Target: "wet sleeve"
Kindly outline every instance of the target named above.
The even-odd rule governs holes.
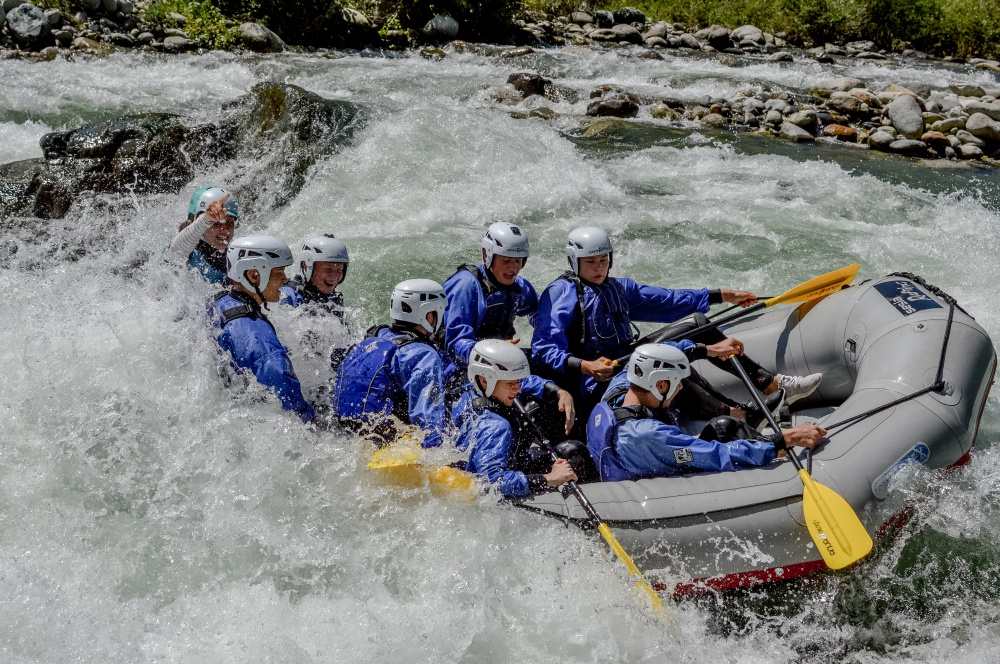
[[[623,460],[628,456],[632,465],[648,470],[647,476],[669,474],[686,468],[707,471],[732,471],[741,466],[763,466],[771,462],[776,454],[772,442],[761,441],[738,440],[730,442],[707,441],[687,434],[677,427],[652,419],[630,421],[621,428],[631,434],[632,440],[619,442],[619,453]]]
[[[191,253],[195,250],[199,242],[212,223],[211,219],[207,215],[203,214],[197,217],[195,221],[185,227],[178,232],[172,241],[170,247],[170,255],[177,260],[181,262],[186,261]]]
[[[515,313],[518,316],[529,316],[532,326],[534,326],[535,318],[538,309],[539,301],[538,295],[533,285],[528,280],[518,277],[521,290],[521,296],[518,308]]]
[[[577,297],[574,285],[567,280],[559,279],[552,283],[541,295],[537,312],[532,340],[532,359],[552,372],[564,373],[576,363],[578,369],[578,361],[570,355],[568,335],[577,307]]]
[[[447,307],[444,315],[446,347],[450,355],[466,366],[472,349],[477,341],[476,330],[480,320],[480,290],[473,277],[461,271],[444,283],[447,301]]]
[[[481,417],[476,426],[469,465],[492,484],[496,484],[502,495],[509,498],[523,497],[531,494],[528,477],[524,473],[508,468],[508,459],[513,442],[511,429],[508,423]]]
[[[287,351],[270,328],[265,322],[242,319],[231,323],[220,338],[220,344],[224,349],[229,350],[238,368],[251,371],[259,383],[276,393],[284,409],[297,413],[306,422],[315,420],[314,408],[303,398],[300,383],[294,371]]]
[[[624,291],[632,320],[638,321],[668,323],[673,322],[696,312],[704,313],[709,310],[709,289],[670,289],[641,284],[627,278],[619,278],[618,280]]]
[[[393,361],[396,366],[397,375],[403,386],[408,402],[408,411],[410,423],[425,429],[426,434],[422,446],[427,447],[436,447],[442,444],[442,438],[447,421],[447,413],[444,400],[443,373],[443,362],[440,355],[436,349],[425,343],[415,343],[399,348]]]
[[[300,306],[304,300],[298,290],[289,285],[281,286],[280,293],[280,298],[279,302],[294,308]]]
[[[532,398],[539,401],[546,393],[547,385],[552,385],[555,389],[555,384],[551,382],[534,375],[530,375],[521,381],[521,394]]]

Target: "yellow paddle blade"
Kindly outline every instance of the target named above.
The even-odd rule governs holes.
[[[433,494],[439,496],[455,496],[471,500],[479,494],[479,488],[473,474],[450,466],[442,466],[429,469],[426,475],[427,481]]]
[[[803,511],[808,530],[827,566],[833,570],[843,569],[865,558],[870,552],[873,546],[873,541],[850,504],[840,495],[828,487],[813,480],[806,469],[801,469],[798,474],[804,486],[803,501]]]
[[[624,565],[629,573],[636,581],[636,586],[645,592],[655,613],[662,617],[666,616],[661,597],[651,585],[619,542],[605,522],[599,522],[598,531],[616,556]]]
[[[383,482],[397,486],[408,488],[415,488],[424,485],[424,475],[423,468],[420,463],[421,455],[420,450],[408,447],[391,446],[377,449],[373,453],[368,463],[368,469],[374,472]]]
[[[778,304],[801,302],[822,298],[840,290],[851,282],[860,270],[860,264],[856,263],[812,278],[790,289],[779,295],[764,301],[765,306],[769,307]]]

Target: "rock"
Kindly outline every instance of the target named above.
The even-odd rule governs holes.
[[[118,12],[125,15],[130,15],[134,13],[134,6],[131,0],[118,0]]]
[[[641,59],[654,60],[664,60],[664,57],[654,50],[646,50],[639,53],[638,57]],[[649,46],[649,44],[646,45]]]
[[[729,47],[732,43],[731,36],[731,31],[726,27],[719,25],[713,25],[695,34],[695,36],[706,40],[709,45],[717,49],[721,50]]]
[[[76,50],[82,50],[94,52],[100,52],[108,50],[108,47],[95,40],[81,36],[73,39],[71,47]]]
[[[238,36],[241,43],[247,48],[256,52],[279,52],[286,50],[286,45],[282,39],[276,34],[267,28],[257,23],[249,22],[244,22],[239,25],[238,30]]]
[[[101,6],[101,0],[80,0],[79,3],[80,6],[84,11],[92,14],[100,10]]]
[[[195,46],[191,40],[184,37],[176,36],[168,36],[163,41],[163,49],[168,52],[172,52],[176,53],[183,52],[190,50]]]
[[[615,37],[615,41],[625,41],[636,44],[641,44],[643,40],[640,31],[631,25],[627,24],[616,24],[610,29]]]
[[[849,116],[865,116],[869,114],[870,108],[857,97],[847,92],[833,91],[826,103],[826,107],[836,112],[842,113]]]
[[[970,115],[976,113],[984,114],[995,120],[1000,120],[1000,103],[996,102],[987,102],[977,100],[962,104],[966,113]]]
[[[777,98],[767,100],[764,106],[765,110],[775,110],[783,114],[791,113],[791,106],[787,101]]]
[[[189,38],[186,32],[180,29],[176,28],[167,28],[163,30],[164,36],[171,37],[169,36],[180,37],[185,39]]]
[[[931,123],[930,130],[946,133],[950,132],[954,129],[964,129],[966,121],[966,117],[950,117]]]
[[[500,52],[500,57],[509,59],[521,57],[532,54],[536,51],[530,47],[518,47],[504,50]]]
[[[910,139],[898,139],[889,144],[889,151],[899,154],[910,156],[919,157],[927,155],[927,145],[921,141]]]
[[[835,44],[830,43],[826,43],[823,47],[824,51],[828,54],[832,56],[839,56],[844,57],[848,55],[847,50],[840,46]]]
[[[23,3],[6,12],[6,22],[7,28],[16,43],[27,48],[40,48],[50,44],[53,40],[45,13],[40,9],[29,3]]]
[[[25,0],[3,0],[2,5],[0,5],[0,9],[4,12],[8,12],[12,10],[27,1]]]
[[[923,133],[920,139],[923,142],[936,150],[943,153],[944,148],[951,146],[946,135],[940,132],[934,131],[928,131]]]
[[[646,24],[646,15],[641,11],[632,7],[625,7],[615,10],[612,14],[613,20],[615,24],[631,24],[636,23],[642,25]]]
[[[744,25],[735,29],[731,34],[731,39],[736,42],[741,42],[748,41],[760,44],[764,44],[764,36],[762,31],[758,28],[752,25]]]
[[[184,27],[187,22],[187,18],[182,14],[175,12],[169,12],[165,17],[172,22],[176,27]]]
[[[849,42],[846,45],[848,52],[860,52],[873,50],[875,46],[874,42],[869,40],[862,40]]]
[[[611,28],[615,23],[615,22],[612,12],[601,10],[593,12],[594,24],[599,28]]]
[[[141,45],[147,45],[154,41],[155,37],[151,32],[146,31],[141,33],[136,37],[136,41]]]
[[[448,54],[440,48],[434,47],[424,47],[419,52],[420,56],[429,60],[439,61],[444,59]]]
[[[857,53],[853,56],[858,59],[881,60],[886,60],[889,58],[885,55],[877,52],[869,51],[865,51]]]
[[[772,62],[792,62],[793,58],[792,54],[786,51],[779,51],[769,55],[765,59],[765,61]]]
[[[989,71],[996,73],[1000,73],[1000,63],[993,61],[988,62],[981,62],[976,64],[975,67],[977,69]]]
[[[105,13],[109,15],[113,15],[118,9],[118,5],[117,0],[102,0],[102,8]]]
[[[636,116],[638,112],[638,103],[631,97],[623,93],[613,92],[605,95],[603,97],[592,102],[588,105],[587,112],[587,116],[610,116],[623,118]]]
[[[977,137],[965,130],[960,130],[956,132],[955,137],[961,144],[971,144],[980,147],[985,147],[985,141]]]
[[[72,43],[75,33],[69,30],[57,30],[53,32],[53,37],[60,46],[67,47]]]
[[[961,97],[983,97],[986,93],[983,88],[977,85],[965,84],[955,84],[949,86],[949,89],[957,95]]]
[[[436,14],[423,26],[422,31],[423,36],[427,39],[436,42],[444,42],[453,40],[458,36],[460,28],[458,21],[448,14]]]
[[[774,110],[768,110],[766,114],[765,113],[764,124],[767,125],[776,127],[783,122],[783,118],[782,114],[778,111]]]
[[[570,18],[571,23],[582,26],[593,23],[594,19],[591,14],[581,11],[575,11],[571,13]]]
[[[644,44],[650,48],[666,48],[669,46],[668,42],[664,39],[660,37],[649,37],[644,40]],[[656,53],[657,59],[664,59]]]
[[[968,119],[966,123],[966,131],[976,137],[989,142],[1000,143],[1000,122],[995,121],[990,117],[982,113],[973,113]]]
[[[984,154],[981,148],[972,144],[961,144],[956,151],[958,156],[963,159],[974,159],[981,158]]]
[[[670,33],[670,26],[666,23],[661,21],[653,24],[647,31],[643,33],[643,38],[647,40],[654,37],[664,38]]]
[[[63,17],[61,11],[57,9],[48,9],[43,12],[50,28],[54,29],[60,27],[63,21]]]
[[[817,121],[817,115],[815,111],[807,109],[793,113],[787,117],[787,121],[814,134],[816,129]]]
[[[829,124],[823,127],[822,134],[825,136],[831,137],[844,142],[856,143],[858,139],[858,132],[855,128],[848,126],[836,124]]]
[[[599,28],[592,31],[588,34],[590,40],[604,42],[610,42],[617,41],[618,37],[616,32],[609,28]]]
[[[533,72],[519,72],[510,75],[507,80],[507,83],[513,86],[525,98],[534,95],[545,95],[545,88],[553,82]]]
[[[924,132],[924,126],[921,107],[916,98],[904,94],[897,97],[891,102],[886,110],[888,116],[893,125],[901,135],[909,139],[916,139]]]
[[[695,36],[689,33],[682,33],[678,39],[681,47],[699,50],[701,49],[701,43]]]
[[[864,88],[854,88],[848,91],[848,94],[857,98],[871,108],[880,108],[881,104],[876,95]]]
[[[123,47],[132,47],[135,45],[135,41],[130,35],[123,33],[110,33],[105,36],[105,41]]]
[[[812,93],[822,97],[829,97],[834,92],[846,92],[852,89],[863,87],[863,82],[858,78],[836,78],[817,81],[808,87]]]
[[[709,113],[701,118],[701,121],[704,125],[712,127],[721,128],[725,126],[726,122],[725,118],[721,114],[715,113]]]
[[[896,139],[895,137],[888,133],[883,131],[877,131],[869,136],[868,143],[871,148],[876,150],[887,151],[889,147]]]
[[[679,114],[667,105],[661,102],[659,102],[651,106],[649,110],[651,117],[658,119],[675,120],[679,118]]]
[[[809,132],[790,122],[786,121],[781,124],[779,132],[779,137],[796,142],[810,142],[814,141],[814,137]]]

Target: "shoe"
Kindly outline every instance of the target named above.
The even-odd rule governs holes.
[[[776,377],[779,387],[785,391],[786,403],[790,405],[811,395],[819,386],[823,377],[823,373],[815,373],[805,376],[791,376],[779,374]]]

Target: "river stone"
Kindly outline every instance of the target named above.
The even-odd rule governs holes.
[[[128,34],[115,32],[117,33],[108,33],[104,38],[107,42],[124,47],[133,47],[135,44],[135,40]]]
[[[983,152],[980,147],[972,144],[961,144],[956,150],[959,157],[963,159],[976,159],[983,156]]]
[[[743,42],[747,41],[759,44],[764,43],[764,36],[762,30],[752,25],[742,25],[734,30],[731,34],[732,41]]]
[[[966,130],[974,136],[981,139],[989,142],[1000,143],[1000,123],[982,113],[973,113],[968,119],[966,123]]]
[[[27,0],[3,0],[2,5],[2,11],[9,12],[18,6],[25,3]]]
[[[677,120],[680,116],[676,111],[666,104],[661,102],[657,102],[651,106],[649,110],[650,116],[657,119],[672,120]]]
[[[600,28],[594,30],[588,34],[589,38],[594,41],[609,42],[618,41],[618,35],[611,28]]]
[[[696,33],[695,36],[704,39],[711,46],[717,49],[722,50],[729,47],[732,43],[731,36],[731,31],[726,27],[719,25],[714,25]]]
[[[984,114],[995,120],[1000,120],[1000,103],[996,102],[987,102],[976,100],[962,105],[967,114],[979,113]]]
[[[791,108],[788,102],[782,99],[769,99],[765,104],[764,108],[767,110],[773,110],[785,115],[790,112]]]
[[[876,131],[868,137],[868,144],[872,149],[885,151],[888,150],[890,145],[897,140],[895,137],[888,133],[883,131]]]
[[[645,32],[643,34],[644,39],[655,37],[665,38],[670,32],[670,26],[666,23],[661,21],[655,23]]]
[[[623,93],[612,92],[607,94],[603,97],[592,102],[588,106],[586,115],[591,116],[634,117],[638,114],[638,105],[635,99],[630,96]]]
[[[935,122],[931,124],[930,129],[934,131],[938,131],[946,134],[954,129],[964,129],[966,121],[966,117],[950,117]]]
[[[847,92],[835,91],[831,93],[826,105],[830,110],[852,116],[856,116],[867,115],[870,111],[869,107],[857,97]]]
[[[107,46],[90,38],[79,36],[72,40],[71,49],[98,52],[108,50]]]
[[[701,121],[704,125],[712,127],[721,128],[725,126],[726,122],[725,118],[720,113],[709,113],[701,118]]]
[[[831,137],[844,142],[856,143],[858,139],[858,130],[850,126],[835,124],[829,124],[823,127],[822,134],[825,136]]]
[[[168,36],[163,41],[163,48],[165,51],[177,53],[191,50],[195,45],[191,40],[184,37],[176,36]]]
[[[189,38],[186,32],[178,28],[165,28],[163,31],[164,36],[169,37],[180,37],[185,39]]]
[[[532,72],[518,72],[508,76],[507,83],[511,85],[521,93],[522,97],[526,98],[533,95],[544,95],[546,86],[552,83],[552,81]]]
[[[921,107],[916,98],[903,94],[894,99],[887,108],[887,114],[893,125],[901,135],[909,139],[916,139],[923,133],[924,127]]]
[[[43,47],[52,41],[48,20],[42,10],[29,3],[25,3],[17,6],[6,13],[6,25],[15,42],[24,47],[33,48]]]
[[[247,22],[239,24],[238,33],[240,40],[248,49],[258,52],[279,52],[286,50],[286,44],[277,34],[265,27],[257,23]]]
[[[118,0],[118,12],[127,16],[134,13],[134,3],[130,0]]]
[[[792,62],[794,58],[793,58],[792,54],[786,51],[779,51],[769,55],[765,57],[765,61],[770,62]]]
[[[118,7],[117,0],[102,0],[102,8],[105,13],[109,15],[113,14],[117,11]]]
[[[846,92],[852,89],[862,87],[863,83],[859,78],[840,78],[826,79],[817,81],[808,86],[810,91],[818,96],[825,97],[830,97],[833,92]]]
[[[139,33],[135,40],[141,45],[148,45],[154,41],[155,37],[151,32],[146,31]]]
[[[48,9],[43,12],[50,28],[54,29],[60,27],[63,21],[63,17],[61,11],[58,9]]]
[[[571,13],[570,18],[571,23],[581,26],[593,23],[594,20],[591,14],[581,11],[575,11]]]
[[[956,132],[955,137],[959,140],[961,144],[971,144],[980,147],[986,146],[984,141],[965,130],[960,130]]]
[[[946,135],[937,131],[927,131],[922,134],[920,140],[936,150],[943,152],[944,148],[949,146],[950,144]]]
[[[780,137],[797,142],[809,142],[814,141],[814,137],[806,130],[788,121],[784,121],[781,125],[779,132]]]
[[[858,59],[879,60],[886,60],[889,58],[885,55],[877,52],[871,51],[865,51],[857,53],[853,56]]]
[[[986,94],[983,88],[977,85],[967,84],[955,84],[949,86],[949,89],[957,95],[963,97],[982,97]]]
[[[636,23],[642,25],[646,24],[646,17],[643,12],[633,7],[625,7],[613,11],[612,15],[613,19],[616,24],[631,24]]]
[[[661,37],[649,37],[644,39],[644,43],[647,47],[652,48],[667,48],[669,45],[667,41]],[[659,54],[655,54],[657,59],[663,59]]]
[[[640,44],[642,43],[642,36],[640,31],[632,25],[626,24],[616,24],[611,29],[611,31],[615,36],[616,41],[626,41],[631,43]]]
[[[458,21],[448,14],[436,14],[423,26],[422,33],[427,39],[440,42],[449,41],[455,39],[458,35],[460,28]]]
[[[814,134],[817,123],[817,115],[815,111],[808,109],[789,114],[787,121]]]
[[[910,156],[926,156],[927,152],[927,145],[921,141],[917,140],[916,139],[898,139],[889,144],[889,151],[899,154]]]
[[[601,10],[593,12],[594,24],[599,28],[609,28],[616,24],[612,13],[604,10]]]
[[[75,33],[69,30],[63,29],[53,31],[53,36],[58,44],[63,47],[69,47],[73,40],[75,35]]]
[[[698,39],[693,35],[689,33],[683,33],[678,38],[680,47],[688,48],[696,50],[700,50],[702,45]]]
[[[848,91],[848,94],[857,98],[871,108],[880,108],[881,104],[876,95],[864,88],[854,88]]]

